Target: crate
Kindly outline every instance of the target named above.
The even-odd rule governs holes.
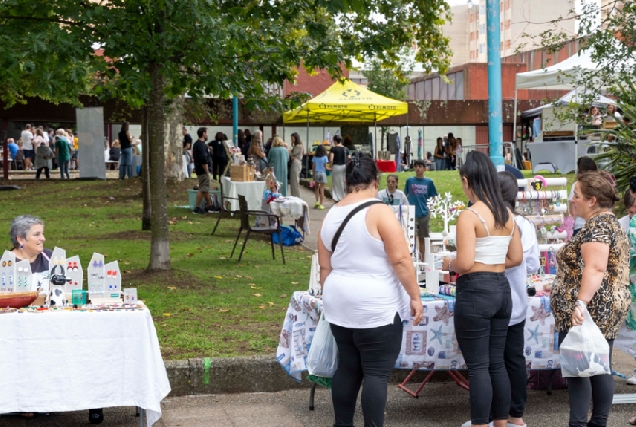
[[[230,177],[232,181],[241,182],[254,181],[254,165],[230,165]]]

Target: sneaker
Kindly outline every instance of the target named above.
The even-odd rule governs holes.
[[[89,422],[92,424],[99,424],[103,422],[104,418],[102,409],[90,409],[89,412]]]
[[[632,375],[628,378],[626,380],[626,384],[631,385],[636,385],[636,369],[634,369]]]
[[[314,208],[319,208],[320,204],[318,201],[317,201],[314,206]]]
[[[320,210],[324,210],[325,209],[323,205],[319,205],[318,208]]]
[[[197,207],[193,210],[193,214],[199,214],[206,213],[199,207]]]
[[[471,427],[472,425],[470,420],[464,423],[463,423],[461,427]],[[492,421],[487,425],[490,427],[494,427],[494,422]],[[512,425],[513,424],[508,423],[508,427]]]

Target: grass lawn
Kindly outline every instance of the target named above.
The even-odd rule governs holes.
[[[268,242],[261,238],[251,239],[240,264],[229,257],[239,224],[237,219],[223,219],[215,235],[210,237],[217,215],[193,215],[190,210],[176,207],[187,204],[186,190],[196,184],[196,180],[168,184],[168,199],[170,223],[172,272],[146,273],[144,268],[148,265],[150,232],[140,230],[141,199],[139,179],[122,181],[27,181],[18,183],[22,191],[0,191],[0,229],[5,230],[4,249],[10,249],[9,226],[13,217],[23,214],[39,215],[45,222],[46,248],[57,246],[66,249],[68,256],[79,255],[85,268],[93,252],[104,253],[106,263],[118,259],[123,275],[123,287],[135,287],[152,312],[159,338],[163,357],[167,359],[182,359],[192,357],[221,357],[241,355],[274,354],[286,310],[292,291],[307,289],[312,254],[298,247],[284,248],[287,264],[283,266],[278,250],[276,261],[272,260]],[[463,197],[458,174],[455,170],[426,173],[433,179],[440,194],[449,191],[457,198]],[[431,221],[432,229],[440,232],[443,224],[437,219]],[[401,187],[412,172],[400,173],[399,183]],[[380,187],[384,189],[386,181],[383,176]]]

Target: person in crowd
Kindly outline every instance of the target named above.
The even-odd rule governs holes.
[[[252,140],[252,135],[250,130],[246,128],[244,131],[245,139],[245,140],[247,144],[251,144]],[[249,148],[248,149],[249,151]]]
[[[340,135],[335,135],[333,138],[334,145],[331,147],[329,155],[329,164],[331,165],[332,177],[332,197],[335,202],[342,200],[345,196],[345,173],[346,165],[351,158],[349,151],[342,143],[342,139]]]
[[[44,142],[40,143],[36,150],[35,162],[36,174],[36,179],[40,179],[41,173],[43,170],[45,173],[46,179],[50,179],[50,169],[52,169],[52,159],[54,154],[50,147]],[[37,131],[39,135],[43,132],[39,129]]]
[[[200,127],[197,131],[198,139],[195,143],[193,149],[194,168],[198,179],[198,191],[196,197],[196,203],[193,212],[195,214],[200,214],[212,211],[212,203],[209,191],[210,189],[210,178],[209,174],[210,154],[206,143],[208,136],[208,132],[206,127]],[[205,199],[206,203],[206,207],[201,209],[201,202]],[[219,137],[221,136],[217,133]],[[214,165],[216,168],[216,163]]]
[[[612,104],[608,104],[606,109],[606,113],[603,119],[605,123],[606,122],[615,122],[623,120],[621,115],[618,111],[616,105]]]
[[[110,148],[106,145],[107,149],[106,148],[107,156],[107,161],[114,162],[119,162],[121,157],[121,149],[120,145],[119,140],[116,139],[112,144]],[[116,164],[109,164],[109,170],[116,170]]]
[[[619,200],[612,180],[606,172],[592,171],[578,174],[571,203],[573,214],[586,220],[583,228],[557,252],[557,273],[551,293],[551,306],[560,345],[570,329],[583,323],[583,314],[587,311],[606,339],[610,350],[609,364],[611,368],[613,342],[627,314],[631,301],[629,290],[629,243],[626,234],[612,212],[615,202]],[[578,377],[568,378],[568,389],[570,409],[569,427],[606,427],[614,393],[614,380],[611,374],[588,377]],[[590,401],[592,401],[592,415],[588,422]]]
[[[286,196],[288,195],[288,173],[289,153],[286,148],[283,140],[276,135],[273,139],[272,146],[267,155],[269,167],[274,169],[274,174],[279,182],[281,182],[280,191],[281,195]]]
[[[40,218],[29,215],[22,215],[14,218],[10,226],[10,236],[14,254],[17,262],[28,260],[30,264],[31,271],[33,275],[32,284],[37,284],[42,282],[49,277],[50,260],[52,256],[52,250],[44,247],[44,243],[46,239],[44,235],[44,226],[43,222]],[[96,424],[101,423],[104,418],[102,409],[89,409],[89,419],[91,423]],[[21,413],[22,417],[27,418],[33,418],[35,413]],[[43,290],[36,285],[32,285],[32,291],[38,291]]]
[[[353,210],[370,201],[375,200],[378,186],[378,169],[372,157],[356,153],[347,165],[346,172],[347,195],[328,212],[318,236],[318,254],[325,320],[329,323],[338,348],[338,367],[333,377],[332,398],[335,420],[334,426],[352,426],[358,394],[363,381],[362,406],[365,426],[383,427],[389,377],[395,365],[402,341],[402,321],[413,319],[413,324],[418,325],[422,318],[423,309],[414,268],[403,231],[391,208],[382,204],[366,207],[356,214],[344,225],[344,220]],[[332,242],[338,229],[343,230],[337,242]]]
[[[416,233],[418,237],[418,248],[422,256],[424,256],[424,239],[430,236],[429,224],[430,216],[427,203],[429,198],[438,196],[438,194],[433,180],[424,177],[426,165],[424,160],[419,159],[414,162],[415,177],[409,177],[405,182],[404,192],[407,197],[409,204],[416,206]]]
[[[22,131],[21,136],[22,145],[23,149],[25,166],[25,170],[31,170],[33,160],[35,156],[33,144],[33,140],[34,136],[31,130],[31,125],[27,124],[24,131]]]
[[[57,160],[61,178],[64,179],[65,174],[67,179],[70,179],[69,170],[69,166],[71,155],[71,144],[65,135],[64,137],[65,132],[64,129],[58,129],[56,133],[55,144],[54,143],[55,152],[55,156]]]
[[[53,128],[49,128],[47,132],[49,135],[49,142],[50,146],[53,146],[55,134],[55,130]]]
[[[462,162],[463,144],[462,138],[456,138],[456,146],[455,150],[456,154],[456,168],[462,167],[461,166]]]
[[[186,144],[186,142],[189,142],[191,148],[193,144],[193,140],[191,136],[188,131],[187,127],[183,126],[182,129],[183,140],[182,143],[184,148]]]
[[[524,353],[524,330],[526,318],[527,303],[526,279],[528,274],[535,274],[540,266],[539,255],[539,249],[535,226],[524,216],[515,213],[516,200],[518,189],[517,177],[508,172],[498,172],[500,189],[503,201],[511,211],[515,222],[520,232],[521,244],[523,251],[523,260],[518,266],[506,268],[505,274],[510,284],[512,303],[512,310],[507,332],[504,354],[504,361],[510,382],[511,392],[511,402],[508,417],[508,427],[517,426],[525,426],[523,419],[527,395],[526,388],[527,382],[526,361]]]
[[[355,152],[356,150],[355,146],[352,139],[350,135],[345,135],[343,141],[343,146],[347,148],[349,150],[350,154]]]
[[[436,165],[435,170],[445,170],[445,156],[444,152],[443,139],[439,136],[436,141],[436,146],[434,150],[434,154],[433,156],[435,160]]]
[[[632,192],[628,188],[625,192],[623,196],[623,202],[625,210],[627,214],[619,219],[619,223],[623,229],[626,233],[629,231],[629,227],[631,219],[636,213],[636,198],[632,196]],[[634,377],[635,379],[632,385],[636,385],[636,374]]]
[[[601,115],[600,111],[597,106],[592,106],[589,110],[588,115],[586,119],[586,122],[590,125],[601,125],[603,120],[603,116]]]
[[[436,165],[435,160],[432,153],[430,152],[426,152],[426,160],[427,170],[431,171],[432,170],[436,170]]]
[[[324,210],[324,187],[327,182],[326,170],[326,166],[328,159],[324,145],[320,144],[316,149],[312,161],[312,174],[314,182],[314,190],[316,202],[314,207],[321,210]]]
[[[79,170],[79,157],[78,153],[79,149],[79,142],[78,133],[68,129],[67,131],[69,135],[69,140],[72,144],[72,153],[71,158],[72,168],[75,170]]]
[[[448,132],[448,157],[447,164],[449,170],[454,170],[456,167],[456,146],[457,142],[452,132]]]
[[[224,141],[226,141],[226,136],[221,132],[216,132],[214,140],[210,142],[210,147],[212,152],[212,156],[211,160],[212,164],[212,171],[213,179],[217,181],[217,174],[219,182],[220,181],[226,170],[228,163],[228,157],[225,146]],[[196,171],[196,159],[195,161],[195,173],[200,173]]]
[[[192,173],[193,167],[192,161],[191,146],[191,142],[187,140],[184,138],[183,142],[182,155],[183,161],[184,161],[187,173],[187,177],[190,178]]]
[[[122,125],[117,139],[119,140],[121,149],[121,157],[119,163],[119,179],[124,179],[127,174],[128,178],[132,178],[132,137],[129,131],[129,123],[125,121]]]
[[[292,147],[291,152],[291,160],[290,183],[291,196],[297,197],[301,197],[300,190],[300,176],[302,169],[302,161],[304,153],[304,145],[298,133],[294,132],[291,136],[291,143]]]
[[[266,169],[268,165],[266,156],[263,150],[262,143],[262,132],[258,129],[251,138],[250,146],[248,154],[248,157],[252,157],[259,170],[261,174],[264,174]]]
[[[14,138],[8,138],[7,141],[7,145],[10,155],[11,158],[14,159],[16,158],[19,148],[18,144],[15,143]]]
[[[377,199],[382,201],[388,205],[410,205],[406,196],[402,191],[398,189],[398,175],[394,174],[387,175],[387,188],[378,192]]]
[[[37,152],[37,149],[40,145],[45,143],[45,139],[44,139],[42,130],[40,128],[36,128],[38,129],[35,129],[35,133],[32,142],[33,147],[35,152]],[[37,170],[37,165],[36,168]]]
[[[523,260],[523,251],[519,232],[512,215],[501,195],[495,166],[486,154],[476,151],[469,152],[460,171],[462,190],[472,205],[458,217],[456,235],[456,258],[445,257],[442,262],[442,270],[459,273],[454,319],[457,340],[468,367],[470,386],[471,426],[487,426],[491,415],[496,427],[505,427],[508,421],[511,399],[510,381],[505,367],[504,356],[508,327],[513,309],[510,284],[505,274],[505,269],[520,265]]]
[[[38,128],[42,133],[43,138],[45,143],[49,146],[50,146],[50,138],[48,132],[45,131],[43,126],[39,126]]]
[[[597,166],[594,160],[587,156],[581,156],[577,161],[577,167],[579,175],[586,172],[598,170]],[[574,237],[581,229],[585,225],[585,220],[581,217],[575,215],[574,218],[573,232],[572,237]],[[576,182],[572,186],[569,198],[570,204],[574,196],[574,189]],[[572,208],[569,213],[573,215]]]
[[[237,136],[238,146],[240,149],[242,154],[246,157],[249,149],[249,147],[245,138],[245,136],[244,131],[239,129],[238,132]]]

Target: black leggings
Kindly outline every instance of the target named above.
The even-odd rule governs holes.
[[[567,378],[570,411],[568,427],[604,427],[606,426],[613,399],[615,384],[614,380],[611,374],[588,377],[571,377]],[[612,366],[612,350],[614,340],[607,340],[609,345],[610,363],[610,370]],[[568,331],[559,332],[559,346],[560,346]],[[592,415],[588,423],[587,419],[589,411],[590,400],[592,403]]]
[[[50,179],[49,168],[47,167],[40,167],[42,168],[38,168],[36,174],[36,179],[40,179],[41,173],[43,170],[45,173],[45,175],[47,179]]]
[[[470,391],[471,424],[488,424],[491,411],[494,420],[508,419],[511,399],[510,381],[504,363],[504,353],[512,307],[510,285],[504,273],[477,272],[460,276],[457,281],[457,294],[455,312],[455,324],[457,341],[468,367]]]
[[[524,414],[525,405],[527,397],[527,381],[526,360],[524,354],[524,333],[525,321],[508,327],[507,336],[504,353],[504,360],[507,373],[510,381],[511,393],[511,401],[509,413],[510,417],[517,418],[522,418]]]
[[[226,167],[228,163],[227,159],[223,158],[213,158],[213,165],[212,169],[213,179],[216,180],[218,174],[220,180]]]
[[[338,367],[332,382],[332,399],[335,416],[334,427],[352,427],[358,393],[364,378],[364,385],[362,393],[362,407],[365,427],[382,427],[384,423],[384,414],[387,398],[387,390],[388,380],[393,369],[401,347],[403,325],[397,313],[392,324],[375,328],[361,329],[350,329],[331,324],[331,329],[338,347]]]

